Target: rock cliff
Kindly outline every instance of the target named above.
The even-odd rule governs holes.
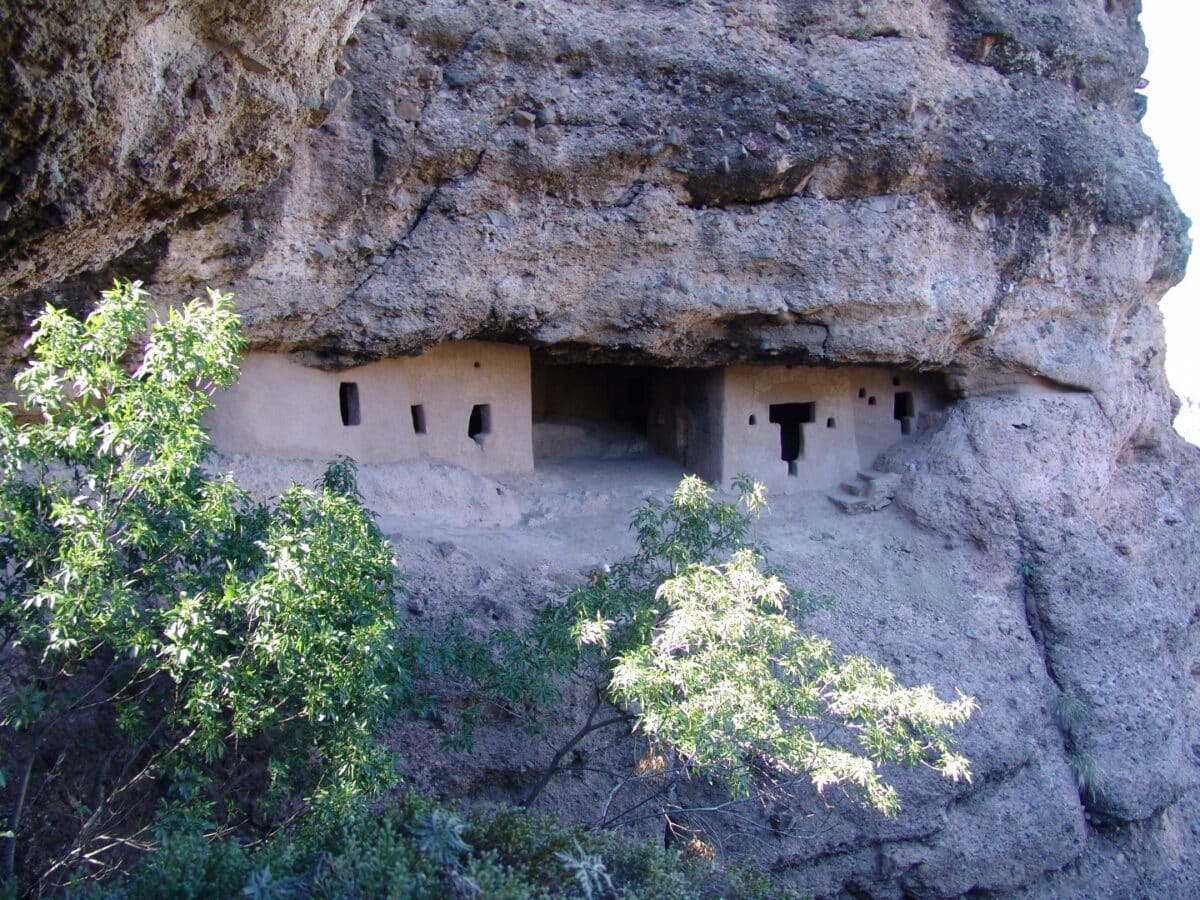
[[[472,337],[529,344],[566,360],[697,366],[735,361],[888,365],[948,375],[960,395],[935,426],[882,462],[903,476],[895,512],[921,536],[907,551],[922,567],[962,569],[923,621],[899,589],[882,592],[897,612],[885,627],[828,622],[845,646],[864,644],[908,674],[946,670],[972,684],[985,712],[969,742],[978,777],[965,792],[917,791],[906,826],[851,817],[829,838],[778,848],[774,871],[824,894],[946,896],[982,891],[1026,896],[1177,895],[1199,892],[1200,697],[1197,693],[1200,454],[1173,434],[1157,299],[1182,276],[1190,242],[1139,121],[1145,99],[1135,91],[1145,60],[1136,0],[834,0],[631,0],[591,3],[478,0],[377,1],[356,26],[361,3],[112,3],[78,16],[5,7],[0,24],[6,72],[0,95],[9,125],[0,141],[0,288],[9,292],[6,333],[17,334],[31,305],[48,296],[83,297],[119,253],[118,270],[147,277],[163,298],[211,284],[235,290],[253,347],[288,351],[325,368],[413,352],[444,340]],[[847,581],[825,588],[870,609],[870,586]],[[913,647],[943,654],[938,664],[914,662]]]
[[[0,6],[0,106],[5,122],[0,144],[0,290],[7,294],[49,283],[104,264],[181,217],[238,192],[254,188],[279,175],[301,126],[321,120],[339,99],[330,83],[339,50],[362,14],[363,0],[333,0],[322,4],[165,0],[87,2],[7,3]]]

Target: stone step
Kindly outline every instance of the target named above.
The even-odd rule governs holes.
[[[899,486],[901,475],[894,473],[888,473],[871,470],[864,470],[857,473],[858,481],[842,483],[838,492],[827,495],[832,502],[846,513],[851,515],[876,511],[890,505]]]
[[[866,503],[865,498],[847,493],[842,490],[837,493],[833,493],[827,494],[828,499],[845,513],[853,515],[866,511],[865,506]]]

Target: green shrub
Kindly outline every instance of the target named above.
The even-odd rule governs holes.
[[[903,688],[888,669],[862,656],[837,657],[829,640],[801,632],[787,613],[788,588],[779,577],[762,572],[759,559],[751,550],[740,550],[722,565],[692,563],[657,587],[658,626],[650,641],[618,657],[609,687],[619,702],[639,708],[638,727],[658,746],[675,754],[710,780],[721,779],[737,797],[751,794],[756,778],[809,776],[819,792],[833,785],[849,785],[874,808],[890,816],[900,810],[896,790],[882,781],[878,766],[891,761],[911,767],[924,763],[952,779],[970,778],[966,758],[951,752],[947,728],[965,721],[975,706],[971,697],[943,703],[929,687]],[[844,749],[829,736],[838,729],[853,739],[857,750]]]
[[[201,465],[211,446],[200,422],[214,389],[233,383],[242,340],[227,296],[215,294],[155,317],[139,284],[117,283],[83,322],[51,307],[37,320],[28,347],[32,360],[14,381],[24,408],[20,418],[0,407],[0,648],[17,689],[3,701],[3,733],[27,775],[36,761],[78,740],[81,727],[110,737],[82,778],[99,786],[58,862],[59,870],[83,858],[102,869],[93,845],[108,822],[140,816],[145,830],[147,800],[164,795],[168,817],[207,821],[234,813],[238,801],[261,805],[258,783],[267,780],[280,800],[299,794],[316,803],[337,803],[393,782],[392,762],[376,736],[388,717],[422,702],[411,688],[419,642],[401,633],[392,597],[399,585],[390,548],[357,496],[352,463],[336,463],[316,489],[291,487],[273,507],[252,503],[230,478],[212,475]],[[17,834],[7,841],[6,874],[13,874]],[[261,767],[264,777],[224,790]]]
[[[652,752],[673,758],[670,771],[692,773],[728,786],[736,798],[808,777],[819,790],[842,785],[882,813],[894,815],[900,807],[895,789],[882,780],[881,766],[890,762],[931,767],[954,781],[970,777],[967,759],[953,752],[949,729],[967,719],[976,706],[971,697],[942,702],[930,687],[905,688],[888,669],[862,656],[839,657],[828,641],[801,631],[797,624],[820,600],[789,587],[778,572],[764,566],[763,550],[750,542],[752,517],[766,506],[761,484],[739,478],[740,504],[718,501],[709,485],[691,475],[683,479],[667,505],[650,503],[635,511],[632,522],[639,550],[558,602],[549,603],[526,632],[497,631],[487,649],[454,647],[452,657],[470,662],[466,672],[496,703],[537,707],[556,697],[564,675],[587,672],[626,714],[596,723],[594,711],[572,742],[603,724],[631,722],[651,740]]]
[[[612,897],[669,900],[718,897],[777,897],[764,879],[726,871],[704,860],[684,860],[679,854],[612,834],[565,827],[524,811],[505,808],[472,814],[466,821],[426,798],[413,795],[379,810],[347,808],[279,834],[253,851],[242,848],[234,838],[206,839],[191,833],[172,835],[129,876],[92,893],[114,900],[162,897],[166,885],[170,896],[193,898],[239,897],[404,898],[475,896],[491,898]],[[462,845],[441,856],[427,852],[428,829],[431,821],[452,823]]]

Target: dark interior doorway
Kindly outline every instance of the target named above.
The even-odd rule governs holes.
[[[361,421],[360,404],[358,386],[357,382],[341,382],[339,386],[339,410],[342,423],[347,427],[360,425]]]
[[[492,425],[490,404],[476,404],[472,408],[468,423],[468,437],[482,445],[489,434],[490,436]]]
[[[535,457],[551,458],[622,457],[646,455],[652,372],[646,367],[609,365],[551,364],[535,360],[532,367],[532,404]]]
[[[789,475],[797,475],[797,462],[804,454],[804,442],[802,425],[815,422],[815,402],[795,403],[771,404],[769,408],[769,422],[780,425],[781,459],[787,463]]]
[[[902,434],[907,435],[911,433],[915,412],[915,404],[913,392],[908,391],[894,393],[894,419],[900,422]]]

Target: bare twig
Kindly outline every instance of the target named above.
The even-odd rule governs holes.
[[[11,881],[15,870],[15,856],[17,837],[29,782],[36,757],[41,745],[40,733],[35,739],[26,759],[15,800],[9,818],[9,834],[4,852],[3,871],[5,881]]]
[[[522,803],[522,807],[527,808],[532,804],[561,768],[562,761],[570,751],[589,735],[594,732],[610,726],[629,722],[633,718],[628,712],[596,722],[595,718],[604,702],[603,694],[597,688],[596,699],[584,724],[567,743],[558,750],[551,761],[550,765]]]

